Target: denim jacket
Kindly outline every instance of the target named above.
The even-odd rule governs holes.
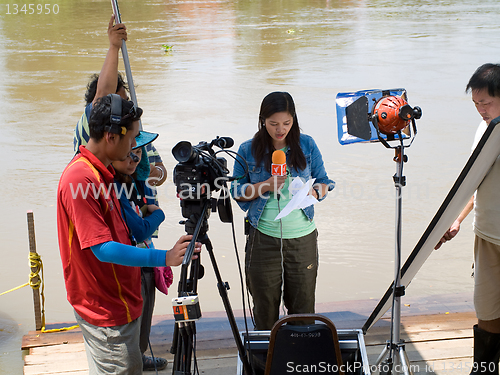
[[[242,158],[248,163],[249,172],[248,175],[232,182],[231,189],[231,194],[235,200],[243,195],[248,185],[264,181],[271,177],[270,172],[266,170],[263,164],[257,165],[251,151],[252,140],[248,140],[241,145],[238,151],[238,156],[234,165],[233,176],[243,176],[245,173],[245,163]],[[315,183],[324,184],[328,185],[328,191],[333,190],[335,183],[328,178],[324,165],[321,154],[315,142],[312,137],[301,133],[300,136],[300,145],[306,159],[307,164],[305,170],[297,170],[291,167],[291,173],[292,177],[301,177],[305,182],[311,178],[316,178]],[[269,197],[269,192],[265,192],[262,196],[250,201],[236,201],[241,209],[248,212],[248,217],[251,225],[256,228],[265,206]],[[311,222],[314,216],[314,206],[312,205],[302,210]],[[325,199],[326,195],[320,199],[321,200]]]

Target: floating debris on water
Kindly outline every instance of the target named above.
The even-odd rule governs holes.
[[[166,44],[162,44],[163,51],[166,53],[168,53],[172,51],[173,46],[170,46]]]

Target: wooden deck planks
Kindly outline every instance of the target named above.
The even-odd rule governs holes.
[[[68,353],[82,352],[85,350],[83,341],[82,343],[64,344],[55,345],[49,346],[35,347],[30,349],[29,355],[36,356],[45,356],[53,354]]]
[[[469,375],[472,362],[472,326],[477,321],[473,312],[463,313],[412,316],[402,317],[401,337],[406,341],[405,348],[415,375],[434,373],[440,375]],[[30,354],[25,357],[24,375],[87,375],[88,373],[87,361],[80,332],[69,332],[53,334],[41,334],[34,332],[23,339],[23,344],[30,348]],[[236,348],[230,332],[215,332],[211,334],[207,332],[198,336],[197,356],[199,360],[198,364],[205,374],[236,374]],[[377,359],[383,350],[390,331],[388,320],[384,319],[364,336],[370,365],[374,366]],[[165,355],[170,347],[168,340],[164,338],[163,342],[153,342],[153,349],[157,355]],[[171,374],[171,365],[159,374]],[[171,363],[172,355],[166,354]]]
[[[27,335],[23,336],[21,347],[22,350],[26,350],[35,347],[48,346],[53,345],[73,343],[80,343],[84,342],[80,328],[69,331],[49,333],[42,333],[35,331],[30,331]]]

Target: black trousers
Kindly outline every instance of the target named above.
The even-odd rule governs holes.
[[[141,267],[141,289],[143,300],[143,305],[140,332],[140,349],[143,354],[147,351],[149,338],[151,329],[152,319],[155,302],[155,287],[154,270],[150,267]]]
[[[245,264],[247,285],[252,296],[254,304],[253,311],[257,330],[270,330],[279,317],[279,310],[283,283],[283,298],[285,306],[289,314],[314,313],[315,297],[315,292],[318,264],[317,230],[303,237],[283,240],[282,255],[280,251],[280,238],[276,238],[265,235],[252,227],[248,236],[245,251]]]

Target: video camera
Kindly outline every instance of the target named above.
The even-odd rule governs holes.
[[[232,147],[234,143],[233,139],[228,137],[217,137],[209,143],[203,141],[194,147],[189,141],[181,141],[172,149],[172,153],[175,159],[179,162],[174,169],[174,173],[173,180],[176,185],[178,195],[181,201],[182,216],[189,219],[193,216],[198,217],[202,212],[204,205],[208,199],[212,199],[211,193],[222,189],[221,193],[217,201],[212,200],[212,212],[218,209],[221,222],[231,222],[232,218],[232,214],[230,204],[230,198],[227,189],[226,184],[229,180],[228,176],[229,172],[226,159],[222,157],[217,157],[217,153],[222,151],[215,152],[212,147],[217,146],[223,150]]]

